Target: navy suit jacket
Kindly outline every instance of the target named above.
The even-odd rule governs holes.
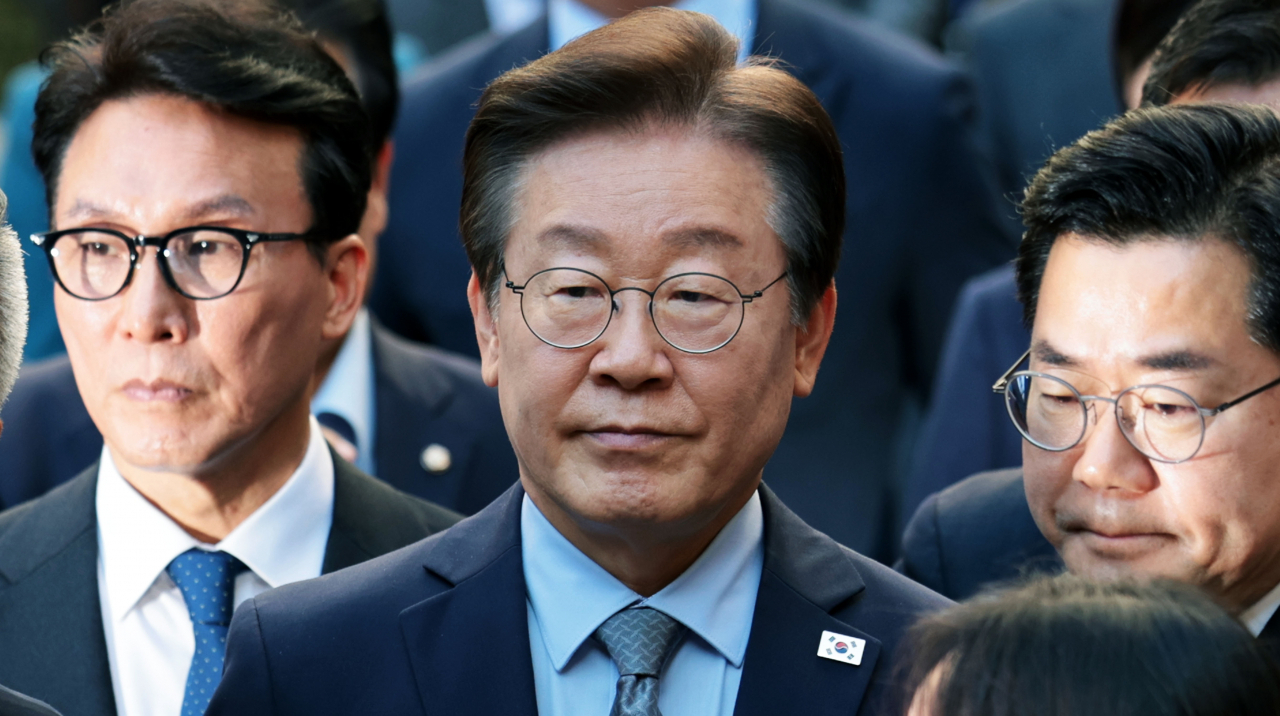
[[[380,479],[406,492],[463,513],[476,512],[509,487],[518,468],[502,422],[496,392],[483,384],[474,361],[408,342],[373,323],[373,342],[377,423],[374,451]],[[4,431],[0,438],[0,508],[10,507],[34,498],[73,478],[100,457],[103,442],[80,397],[68,358],[60,356],[24,368],[9,401],[3,408]],[[452,465],[442,473],[428,472],[421,464],[420,454],[429,444],[441,444],[451,451]]]
[[[1023,231],[1014,206],[1029,179],[1057,149],[1067,146],[1123,111],[1112,68],[1114,27],[1118,0],[1013,0],[976,9],[958,21],[948,33],[947,49],[962,57],[972,74],[980,103],[979,124],[983,141],[998,170],[1003,216],[1015,234]]]
[[[0,716],[60,716],[56,711],[44,703],[30,698],[4,687],[0,687]]]
[[[339,574],[289,586],[259,596],[238,610],[232,624],[224,679],[210,706],[208,716],[275,715],[420,714],[534,716],[536,711],[520,534],[522,489],[517,485],[486,509],[442,534]],[[881,704],[892,689],[893,652],[917,616],[946,606],[948,601],[838,544],[803,523],[763,486],[765,559],[735,712],[739,716],[770,716],[802,710],[812,716],[887,713],[867,704]],[[823,630],[867,639],[862,666],[831,662],[815,655]]]
[[[926,499],[910,520],[903,539],[902,556],[895,568],[905,575],[957,601],[967,599],[985,588],[1041,572],[1060,572],[1065,568],[1056,551],[1039,530],[1031,514],[1025,495],[1021,468],[974,475]]]
[[[1010,420],[1003,397],[993,392],[990,387],[1030,346],[1030,335],[1022,321],[1023,309],[1016,297],[1016,282],[1012,263],[974,278],[963,287],[950,327],[931,402],[914,453],[912,467],[905,484],[902,515],[909,518],[926,497],[976,473],[1022,465],[1022,437]]]
[[[97,576],[98,534],[95,504],[98,468],[96,463],[80,475],[37,500],[0,513],[0,646],[0,683],[48,703],[67,716],[114,716],[116,709],[103,626]],[[329,573],[392,551],[449,527],[461,517],[455,513],[396,490],[366,475],[334,454],[335,472],[334,512],[322,570]]]
[[[794,403],[786,433],[764,475],[778,495],[810,524],[862,553],[887,560],[897,542],[892,510],[908,442],[913,436],[912,402],[927,393],[954,299],[964,280],[1013,256],[1013,244],[996,221],[990,182],[971,140],[972,95],[962,74],[930,50],[839,11],[790,0],[760,0],[754,53],[775,55],[821,99],[840,133],[849,188],[843,260],[836,275],[841,309],[814,395]],[[396,140],[397,156],[391,185],[389,225],[379,244],[383,256],[369,302],[387,327],[415,339],[473,356],[478,351],[465,289],[471,270],[458,234],[464,137],[482,88],[500,74],[548,51],[546,19],[510,36],[482,38],[459,48],[407,83]]]

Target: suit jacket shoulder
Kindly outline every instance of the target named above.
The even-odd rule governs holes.
[[[0,645],[0,683],[45,702],[67,716],[99,716],[116,713],[97,588],[97,561],[98,547],[95,510],[97,465],[38,499],[0,514]]]
[[[1060,571],[1063,567],[1055,550],[1038,529],[1028,508],[1023,487],[1022,470],[1018,468],[975,475],[929,497],[918,509],[908,525],[903,542],[903,556],[897,567],[903,574],[953,599],[963,600],[989,586],[1023,577],[1032,573]]]
[[[98,459],[102,448],[102,440],[79,395],[68,357],[60,356],[24,366],[8,402],[0,413],[6,427],[0,438],[0,509],[8,508],[40,496],[56,486],[73,478]]]
[[[477,360],[400,338],[374,321],[372,330],[375,371],[377,423],[375,445],[378,478],[403,491],[470,515],[501,495],[518,477],[518,466],[503,423],[497,391],[484,384]],[[423,454],[431,445],[446,449],[449,458],[446,465],[433,467],[424,463]]]
[[[333,521],[326,550],[323,572],[327,574],[391,552],[448,528],[461,519],[461,515],[433,503],[400,491],[362,472],[332,451],[335,466],[334,505]]]
[[[237,612],[229,640],[226,674],[208,713],[335,714],[360,712],[534,715],[536,710],[519,531],[521,491],[518,484],[480,513],[420,543],[333,575],[265,593]],[[741,716],[788,713],[794,706],[793,684],[804,683],[828,697],[810,711],[820,716],[849,713],[850,704],[862,704],[866,714],[891,690],[892,654],[906,628],[919,614],[945,606],[948,601],[840,546],[804,524],[767,490],[761,489],[766,518],[766,556],[736,713]],[[816,654],[824,630],[868,641],[860,667],[819,659]],[[495,660],[494,644],[501,644],[501,656]]]
[[[4,687],[0,687],[0,716],[59,716],[58,712],[42,702],[30,698]]]

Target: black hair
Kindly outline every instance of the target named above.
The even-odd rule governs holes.
[[[1068,233],[1117,246],[1143,241],[1225,241],[1242,251],[1252,271],[1247,302],[1247,327],[1256,342],[1280,353],[1280,119],[1266,107],[1188,104],[1134,110],[1056,153],[1030,183],[1021,209],[1026,230],[1016,262],[1018,292],[1028,328],[1033,325],[1041,281],[1052,246],[1058,238]]]
[[[1189,9],[1158,47],[1152,69],[1143,89],[1143,105],[1165,105],[1184,92],[1231,84],[1255,86],[1280,76],[1280,6],[1273,0],[1204,0]]]
[[[372,125],[373,141],[379,146],[389,138],[393,131],[400,100],[399,83],[393,48],[393,34],[384,0],[278,0],[282,6],[295,12],[306,27],[317,32],[323,40],[335,43],[352,61],[356,85]]]
[[[106,101],[143,94],[168,95],[190,99],[241,117],[296,128],[306,143],[299,172],[312,210],[309,246],[320,257],[325,245],[356,232],[364,212],[371,181],[373,147],[368,116],[361,105],[355,88],[340,67],[293,17],[260,3],[237,3],[230,0],[132,0],[109,10],[98,23],[47,50],[42,59],[51,72],[37,96],[32,148],[35,162],[44,179],[51,213],[56,202],[59,174],[67,147],[83,122]]]
[[[647,8],[609,24],[493,81],[483,94],[465,141],[461,233],[472,265],[492,301],[503,270],[503,251],[512,222],[518,178],[528,158],[559,140],[592,129],[637,129],[654,122],[686,127],[751,151],[762,160],[774,192],[768,220],[786,250],[793,323],[802,324],[831,283],[839,259],[845,211],[845,184],[840,143],[835,128],[816,96],[798,79],[758,57],[739,66],[737,40],[713,20],[702,14],[665,8]]]
[[[1146,716],[1272,716],[1280,712],[1280,672],[1266,651],[1243,626],[1193,586],[1169,582],[1103,584],[1070,575],[1035,580],[1013,589],[986,594],[923,620],[910,631],[905,701],[918,694],[917,705],[929,716]]]

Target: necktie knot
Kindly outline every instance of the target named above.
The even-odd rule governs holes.
[[[229,626],[233,607],[234,585],[236,577],[246,569],[245,565],[232,555],[224,552],[214,552],[193,548],[175,558],[167,567],[166,571],[182,593],[193,622],[208,625]]]
[[[676,620],[663,613],[648,607],[627,608],[616,613],[597,629],[595,636],[606,649],[617,666],[620,676],[641,676],[658,677],[664,664],[686,628]]]

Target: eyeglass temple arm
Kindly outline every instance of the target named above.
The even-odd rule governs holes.
[[[1029,348],[1005,373],[1001,375],[997,381],[991,386],[994,393],[1001,394],[1005,392],[1012,376],[1020,365],[1030,357],[1031,349]]]
[[[1224,403],[1213,409],[1201,409],[1205,417],[1211,417],[1216,415],[1278,385],[1280,385],[1280,378],[1270,382],[1233,400]]]
[[[763,292],[788,276],[789,271],[784,271],[783,273],[764,287],[750,294],[739,294],[741,299],[745,302],[748,303],[762,296]]]

